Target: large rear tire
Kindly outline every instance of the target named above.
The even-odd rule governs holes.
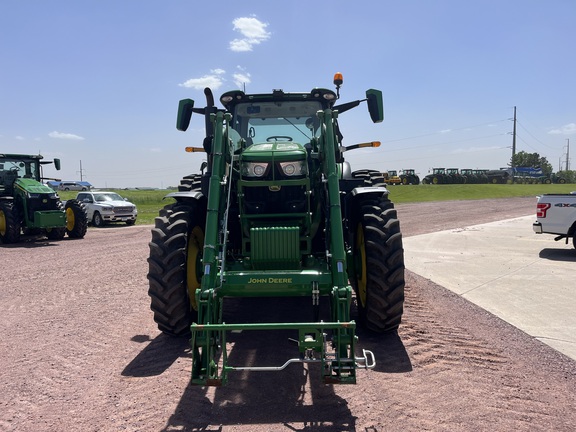
[[[351,281],[356,293],[359,319],[360,323],[369,330],[380,333],[396,330],[400,325],[403,312],[405,279],[404,274],[405,267],[401,233],[396,211],[392,203],[386,198],[368,198],[360,202],[360,210],[356,219],[355,230],[353,234],[353,246],[354,274]]]
[[[184,192],[195,190],[201,190],[201,178],[202,178],[201,174],[192,174],[186,176],[182,178],[178,187],[179,192],[185,191]]]
[[[68,200],[65,205],[66,219],[66,232],[70,238],[83,238],[87,231],[87,226],[88,224],[85,206],[82,202],[75,200]]]
[[[0,202],[0,241],[5,244],[18,243],[20,239],[21,229],[21,218],[18,209],[14,203],[10,201]]]
[[[365,170],[358,170],[351,173],[352,178],[357,179],[362,179],[364,182],[364,186],[373,186],[380,185],[385,186],[386,182],[384,176],[381,172],[374,170],[369,170],[363,169]]]
[[[177,203],[166,206],[155,220],[155,226],[152,230],[152,239],[150,243],[149,270],[148,276],[149,284],[149,294],[151,298],[151,309],[154,313],[154,319],[162,332],[172,336],[182,336],[190,334],[190,325],[197,317],[197,308],[195,298],[195,290],[200,287],[201,274],[200,270],[204,236],[204,222],[205,212],[197,202]]]

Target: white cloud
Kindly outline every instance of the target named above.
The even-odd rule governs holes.
[[[241,34],[244,37],[235,39],[230,42],[230,50],[238,52],[252,51],[252,47],[270,38],[271,33],[267,31],[268,24],[262,22],[256,18],[252,17],[241,17],[233,20],[233,28]]]
[[[247,40],[243,39],[235,39],[230,42],[230,50],[237,52],[253,51],[252,50],[252,45],[254,45]]]
[[[554,134],[569,135],[576,134],[576,123],[570,123],[566,125],[565,125],[558,129],[554,129],[548,132],[550,134]]]
[[[15,139],[21,141],[25,140],[26,139],[22,136],[16,136]]]
[[[225,76],[226,71],[222,69],[214,69],[209,72],[211,73],[198,78],[191,78],[178,86],[200,90],[202,90],[207,87],[211,88],[213,90],[220,88],[227,80]],[[237,72],[233,73],[230,79],[231,79],[238,88],[242,89],[247,85],[251,83],[251,74],[242,67],[237,65]]]
[[[61,139],[72,140],[84,140],[85,138],[74,134],[58,132],[57,131],[53,131],[48,134],[51,138]]]
[[[192,78],[178,85],[182,87],[189,88],[198,90],[202,90],[206,87],[209,87],[214,90],[222,86],[222,85],[225,80],[222,75],[226,74],[224,69],[215,69],[210,71],[210,74],[205,75],[199,78]]]
[[[245,85],[247,85],[251,83],[251,74],[245,71],[245,69],[239,66],[237,66],[238,72],[234,73],[233,76],[233,80],[236,85],[237,86],[242,89],[243,89]]]

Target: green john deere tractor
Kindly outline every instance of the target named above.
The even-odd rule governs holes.
[[[396,330],[401,322],[404,299],[404,260],[400,225],[381,173],[373,170],[352,171],[343,154],[353,149],[379,146],[380,142],[367,142],[344,147],[338,122],[339,116],[366,101],[373,123],[383,121],[382,93],[378,90],[367,90],[365,99],[337,104],[342,77],[338,73],[334,80],[336,91],[320,88],[304,93],[286,93],[280,89],[266,94],[246,94],[241,91],[230,91],[219,97],[224,109],[215,107],[211,89],[205,89],[207,105],[198,109],[190,98],[180,101],[176,129],[186,131],[193,113],[205,116],[206,137],[202,147],[187,147],[188,152],[202,151],[208,154],[200,172],[183,178],[178,191],[167,195],[176,201],[166,206],[155,220],[150,247],[148,279],[152,310],[159,329],[170,336],[191,335],[192,361],[192,383],[199,385],[223,385],[231,371],[280,370],[295,362],[320,364],[324,383],[356,383],[356,369],[375,367],[374,355],[368,350],[356,353],[356,324],[351,315],[355,292],[359,322],[369,330],[380,333]],[[240,367],[229,365],[226,347],[228,332],[237,331],[288,329],[293,332],[300,354],[278,367],[251,365]],[[309,297],[311,321],[305,322],[243,323],[222,322],[224,299],[232,297],[285,297],[290,296]],[[321,302],[330,310],[327,320],[318,319]]]
[[[48,161],[42,161],[43,157],[38,155],[0,154],[0,242],[6,244],[19,242],[22,233],[27,234],[45,234],[50,240],[61,240],[67,233],[70,238],[83,238],[86,232],[87,224],[85,209],[83,204],[76,200],[70,200],[64,205],[55,191],[41,182],[47,178],[42,177],[42,165],[54,163],[56,169],[60,170],[60,160]]]

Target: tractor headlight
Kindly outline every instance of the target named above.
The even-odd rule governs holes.
[[[252,162],[244,162],[242,165],[242,175],[248,177],[263,177],[267,173],[268,169],[268,163]]]
[[[302,176],[307,174],[307,168],[306,161],[295,161],[293,162],[283,162],[279,163],[281,169],[283,174],[290,177],[295,177]]]

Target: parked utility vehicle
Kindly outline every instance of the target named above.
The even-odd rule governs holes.
[[[414,169],[404,169],[400,171],[400,175],[399,176],[403,185],[419,185],[420,183],[420,179],[418,175],[416,174]]]
[[[397,170],[389,170],[385,172],[382,174],[387,185],[393,185],[402,184],[402,180],[401,179],[398,175]]]
[[[176,201],[166,206],[155,220],[150,247],[148,280],[152,311],[160,330],[170,335],[191,335],[192,383],[199,385],[223,385],[231,371],[265,371],[280,370],[294,363],[316,363],[325,383],[356,383],[356,369],[375,367],[374,356],[367,350],[356,353],[356,322],[352,318],[352,289],[356,291],[358,318],[365,327],[376,332],[396,331],[401,321],[404,297],[404,259],[399,221],[380,172],[369,170],[352,171],[343,154],[353,149],[378,147],[381,143],[374,141],[344,146],[338,120],[350,109],[367,102],[372,122],[383,121],[382,93],[378,90],[367,90],[365,99],[337,104],[342,77],[338,73],[334,80],[336,91],[318,87],[308,92],[290,93],[279,90],[264,94],[247,94],[239,90],[224,93],[219,99],[224,109],[215,107],[211,89],[205,89],[207,105],[197,109],[191,99],[180,100],[177,129],[184,131],[189,127],[192,112],[204,116],[206,132],[202,147],[188,147],[189,152],[204,151],[208,154],[206,172],[185,176],[178,191],[167,195]],[[231,365],[228,360],[227,336],[231,332],[249,332],[254,330],[289,331],[300,356],[289,359],[282,365],[262,364],[262,355],[253,354],[260,364]],[[233,316],[223,322],[224,299],[232,297],[272,297],[281,302],[283,297],[300,297],[309,299],[306,322],[261,322],[254,309],[252,323],[234,322]],[[302,310],[293,313],[302,316]]]
[[[555,241],[566,239],[566,245],[571,237],[573,244],[576,249],[576,191],[569,194],[545,194],[538,197],[537,206],[537,219],[533,226],[534,231],[538,234],[546,233],[556,235]]]
[[[138,214],[136,205],[130,202],[115,192],[103,191],[92,191],[88,192],[79,192],[76,199],[84,204],[86,208],[87,218],[94,227],[101,227],[110,222],[124,222],[128,225],[134,225]]]

